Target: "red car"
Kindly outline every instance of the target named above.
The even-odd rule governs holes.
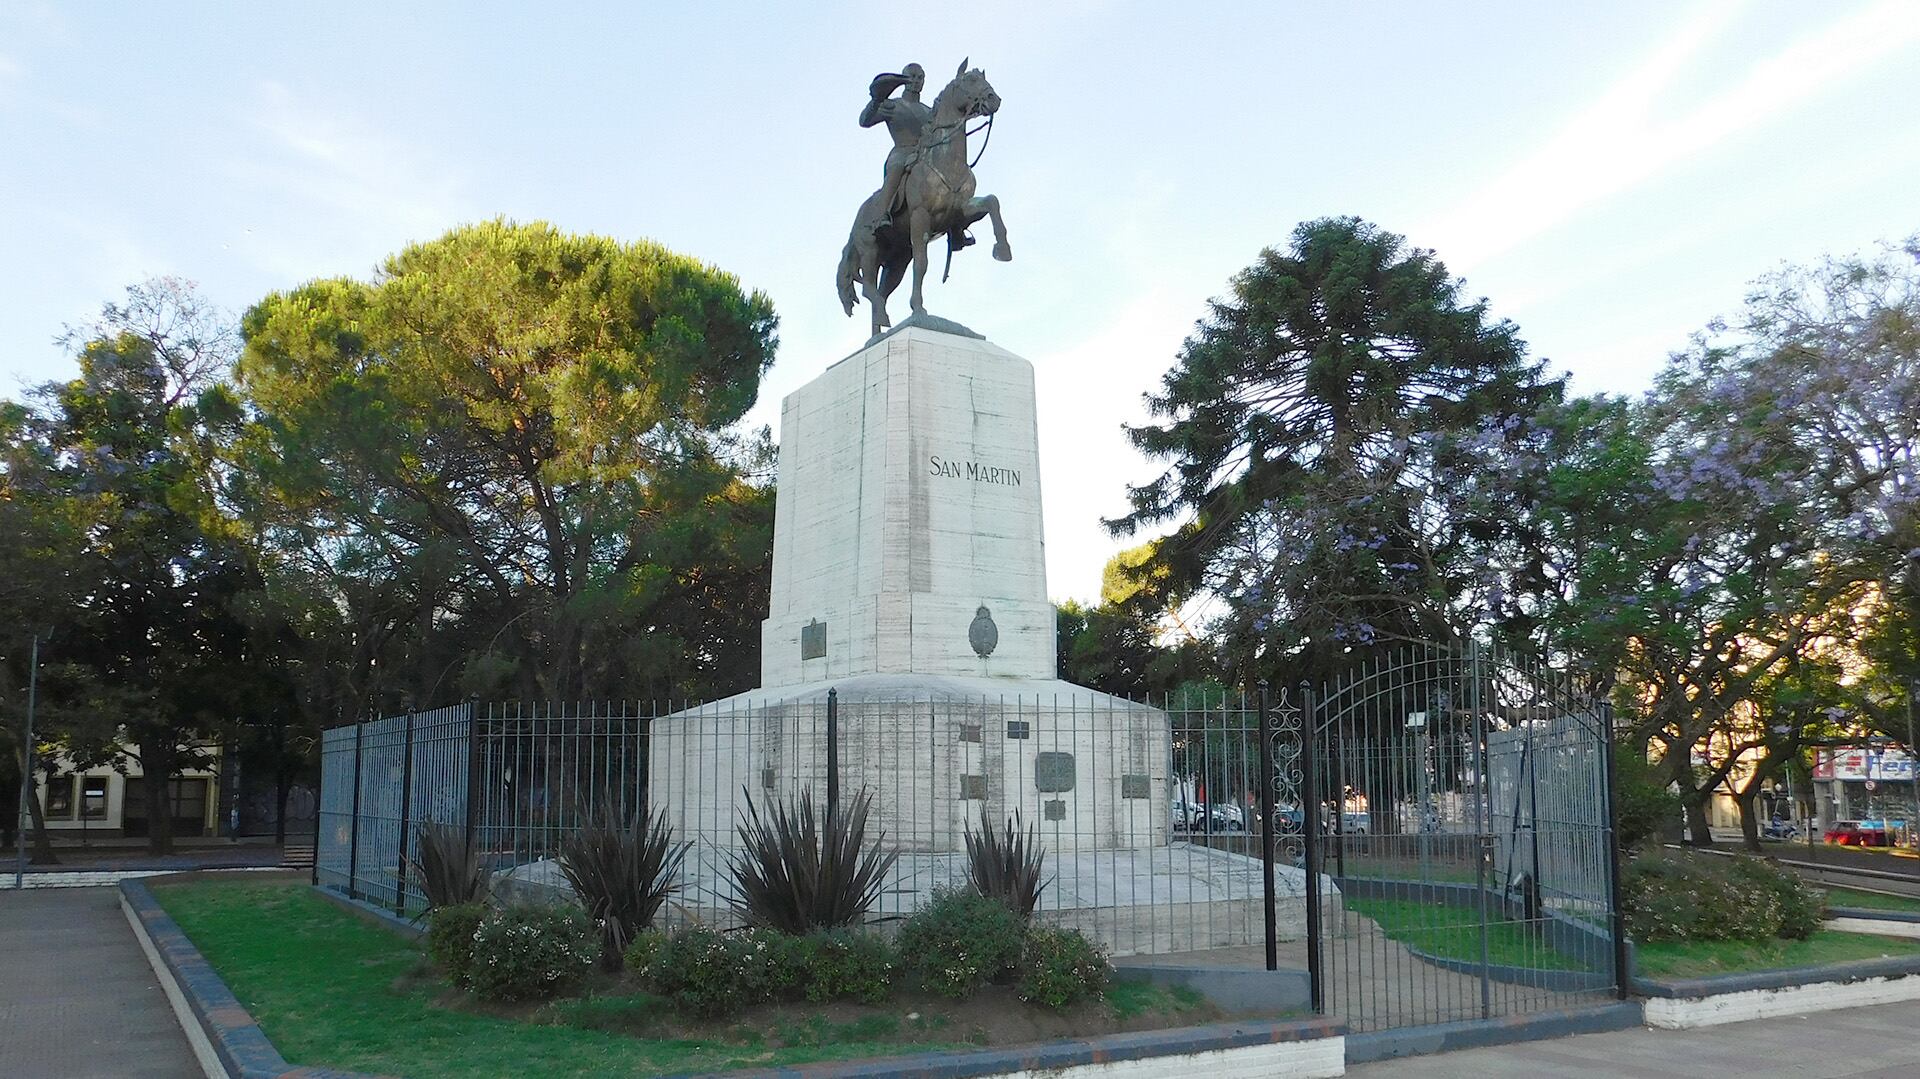
[[[1834,823],[1823,835],[1823,840],[1829,844],[1865,846],[1891,846],[1890,832],[1885,821],[1852,821],[1842,820]]]

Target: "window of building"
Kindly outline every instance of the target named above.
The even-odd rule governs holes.
[[[175,835],[198,835],[204,832],[209,783],[206,778],[175,778],[169,782],[169,807]],[[132,776],[126,782],[123,813],[123,826],[128,835],[147,835],[150,829],[144,779]]]
[[[88,776],[81,778],[80,815],[83,820],[104,820],[107,815],[108,785],[108,776]]]
[[[46,778],[46,794],[43,804],[43,813],[48,820],[72,820],[74,816],[74,794],[76,777],[71,775],[57,775]]]

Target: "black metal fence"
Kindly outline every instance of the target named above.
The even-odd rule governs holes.
[[[692,844],[669,916],[725,924],[734,918],[729,860],[740,846],[735,829],[753,807],[808,794],[821,803],[864,795],[872,799],[869,838],[900,853],[872,916],[884,922],[909,914],[936,890],[965,881],[965,833],[1014,817],[1038,830],[1051,880],[1041,900],[1041,918],[1081,928],[1121,956],[1261,945],[1272,909],[1277,933],[1288,940],[1305,936],[1304,883],[1297,825],[1275,871],[1277,900],[1268,906],[1260,842],[1260,722],[1256,701],[1238,694],[1148,705],[1092,693],[899,700],[832,691],[806,698],[658,709],[619,703],[464,705],[326,731],[316,883],[410,914],[426,904],[401,855],[416,853],[419,830],[430,822],[464,828],[505,893],[536,897],[564,886],[555,860],[561,839],[607,809],[623,813],[646,803]]]
[[[1614,993],[1621,978],[1605,714],[1544,671],[1484,649],[1377,652],[1332,686],[1135,703],[1093,692],[902,699],[840,689],[683,707],[623,703],[463,705],[332,729],[324,735],[316,883],[405,913],[426,902],[406,866],[428,822],[462,828],[494,874],[496,892],[538,899],[567,894],[556,858],[562,838],[603,812],[649,807],[692,845],[666,919],[737,925],[730,863],[742,846],[736,829],[752,808],[807,795],[823,803],[870,797],[869,840],[899,852],[871,918],[884,923],[909,914],[937,890],[964,883],[966,832],[1014,817],[1038,830],[1049,879],[1038,917],[1084,931],[1118,957],[1201,952],[1181,962],[1308,970],[1315,1005],[1364,1030],[1556,1009]]]
[[[1405,648],[1369,656],[1313,700],[1312,779],[1316,792],[1315,855],[1343,898],[1340,910],[1321,931],[1317,990],[1326,1009],[1342,1014],[1356,1031],[1487,1018],[1568,1007],[1613,996],[1620,985],[1608,768],[1608,724],[1604,705],[1571,692],[1554,672],[1486,649]]]

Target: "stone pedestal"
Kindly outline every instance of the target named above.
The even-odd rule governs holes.
[[[827,784],[827,691],[837,691],[839,788],[846,799],[865,788],[875,802],[871,825],[903,852],[962,852],[966,829],[1019,813],[1055,852],[1163,847],[1170,839],[1168,724],[1161,711],[1057,680],[1055,614],[1046,586],[1032,365],[985,340],[908,324],[837,363],[783,401],[770,612],[764,624],[762,689],[655,721],[650,752],[651,797],[686,838],[729,847],[749,796],[757,805],[807,789],[823,800]]]
[[[1046,680],[1056,677],[1054,612],[1046,590],[1033,374],[1031,364],[985,341],[907,326],[836,364],[783,402],[770,613],[763,625],[762,686],[790,686],[867,674],[912,674]]]

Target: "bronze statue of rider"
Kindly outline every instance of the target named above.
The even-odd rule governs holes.
[[[931,120],[934,110],[920,99],[926,78],[923,69],[918,63],[909,63],[898,73],[881,73],[870,83],[870,100],[860,115],[860,125],[865,128],[885,123],[894,143],[885,161],[881,197],[877,200],[880,216],[868,226],[877,229],[899,208],[901,181],[917,159],[921,137]],[[897,98],[892,95],[897,90],[901,91]]]

